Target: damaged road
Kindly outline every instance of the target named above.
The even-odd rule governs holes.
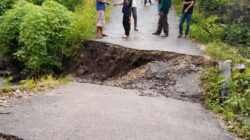
[[[76,74],[78,81],[86,83],[73,82],[66,86],[11,102],[8,106],[0,110],[13,113],[6,115],[0,115],[0,131],[7,136],[13,135],[26,140],[57,140],[66,139],[77,140],[81,139],[88,140],[114,140],[118,139],[125,140],[129,139],[134,140],[142,140],[140,139],[150,140],[187,139],[198,140],[202,139],[225,140],[233,140],[235,138],[226,132],[221,122],[210,114],[199,102],[199,87],[196,82],[199,71],[206,65],[212,65],[215,63],[200,56],[185,55],[169,52],[151,51],[138,51],[107,43],[90,41],[86,41],[81,43],[84,45],[84,51],[74,58],[70,64],[71,68],[69,71]]]
[[[141,92],[141,96],[156,96],[159,94],[169,97],[186,101],[199,102],[201,94],[199,75],[202,69],[202,67],[215,65],[216,63],[201,56],[197,56],[178,54],[173,52],[151,51],[145,51],[126,48],[121,46],[108,43],[91,41],[84,41],[78,46],[84,47],[84,51],[72,62],[71,69],[72,73],[76,73],[78,83],[79,82],[101,84],[139,90]]]
[[[74,57],[70,64],[69,72],[73,73],[77,76],[77,80],[63,87],[10,102],[7,107],[0,107],[1,112],[12,112],[7,115],[0,115],[0,132],[5,135],[0,135],[0,139],[9,139],[5,136],[17,136],[18,139],[31,140],[115,140],[170,140],[174,139],[181,140],[234,140],[236,138],[228,133],[219,119],[215,117],[201,105],[199,100],[201,93],[199,77],[199,73],[203,66],[214,65],[214,62],[201,57],[202,53],[195,44],[187,40],[176,38],[178,31],[178,18],[172,9],[169,14],[170,32],[169,37],[165,39],[150,35],[154,31],[157,24],[157,6],[143,6],[143,4],[138,4],[139,26],[140,32],[131,32],[132,36],[129,40],[123,40],[119,37],[123,34],[121,22],[122,18],[121,12],[119,7],[112,8],[111,19],[105,31],[110,36],[102,40],[114,44],[90,41],[81,42],[82,52],[72,52]],[[121,46],[138,49],[139,50],[128,49]],[[162,50],[160,51],[140,51],[142,50]],[[140,18],[142,17],[153,17],[151,18]]]

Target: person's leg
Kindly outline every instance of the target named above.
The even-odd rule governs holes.
[[[100,36],[103,36],[103,27],[100,27]]]
[[[129,15],[125,15],[124,13],[123,27],[124,25],[125,35],[127,35],[123,37],[128,37],[129,35],[129,29],[130,31],[129,22]]]
[[[152,4],[151,0],[149,0],[149,3]]]
[[[182,13],[179,24],[179,36],[180,38],[183,33],[183,24],[185,20],[186,14],[184,13]]]
[[[102,16],[101,14],[102,18],[102,21],[101,34],[102,37],[106,37],[109,36],[103,33],[103,29],[105,25],[105,12],[106,11],[102,10]]]
[[[187,21],[187,25],[185,33],[185,37],[186,36],[189,34],[190,30],[191,21],[192,17],[192,14],[187,14],[186,21]]]
[[[161,11],[159,15],[158,25],[157,29],[155,33],[152,34],[156,35],[160,35],[163,27],[162,22],[163,18],[163,14]]]
[[[127,20],[126,25],[126,35],[129,36],[130,35],[131,23],[131,15],[126,15],[126,22]]]
[[[123,25],[125,33],[126,35],[126,17],[124,13],[123,15]]]
[[[144,0],[144,5],[146,5],[147,1],[148,0]]]
[[[162,22],[164,23],[162,23],[165,35],[166,36],[168,36],[169,32],[168,17],[167,19],[168,12],[164,13]]]
[[[137,26],[137,8],[135,7],[132,8],[132,13],[134,21],[134,30],[137,31],[138,31]]]
[[[97,25],[96,27],[96,36],[97,38],[100,37],[100,30],[98,29],[100,29]]]

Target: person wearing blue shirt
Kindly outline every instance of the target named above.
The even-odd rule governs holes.
[[[103,28],[105,24],[105,12],[106,4],[110,5],[108,4],[111,4],[105,0],[96,0],[96,5],[97,15],[97,19],[96,28],[97,26],[96,33],[96,37],[98,38],[102,38],[104,36],[108,36],[103,33]]]

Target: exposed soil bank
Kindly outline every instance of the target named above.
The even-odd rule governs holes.
[[[24,140],[15,136],[9,135],[8,135],[1,133],[0,134],[0,140]]]
[[[178,54],[173,52],[153,51],[145,51],[126,48],[121,46],[108,43],[92,41],[82,41],[79,46],[84,48],[82,52],[78,52],[79,55],[74,57],[70,65],[70,71],[76,74],[79,82],[86,82],[118,86],[128,88],[139,89],[142,93],[142,95],[146,95],[155,96],[159,93],[167,97],[172,97],[178,99],[192,101],[196,102],[199,101],[200,90],[199,85],[200,84],[199,77],[199,71],[201,71],[202,67],[208,65],[214,65],[214,62],[201,56],[197,56]]]

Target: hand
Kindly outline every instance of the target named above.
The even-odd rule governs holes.
[[[184,9],[186,10],[183,12],[187,13],[188,11],[188,9]]]

